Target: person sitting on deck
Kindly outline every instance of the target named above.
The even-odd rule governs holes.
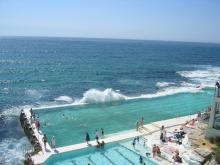
[[[158,156],[161,156],[161,152],[159,146],[156,146],[156,151]]]
[[[195,125],[195,119],[191,119],[193,120],[189,123],[192,127],[193,126]]]
[[[180,152],[176,151],[176,155],[173,157],[174,161],[174,162],[181,163],[182,163],[182,159],[179,155],[179,153]]]

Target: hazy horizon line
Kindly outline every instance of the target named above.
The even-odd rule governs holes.
[[[177,40],[171,40],[155,39],[147,39],[131,38],[116,38],[112,37],[114,38],[108,37],[81,37],[65,36],[45,36],[41,35],[37,36],[33,35],[0,35],[0,38],[4,37],[7,38],[26,38],[24,37],[29,38],[58,38],[62,39],[60,38],[66,39],[64,38],[69,39],[86,39],[93,40],[91,39],[100,40],[122,40],[139,41],[152,41],[169,42],[178,42],[189,43],[193,43],[210,44],[220,44],[220,42],[213,42],[197,41],[193,41]]]

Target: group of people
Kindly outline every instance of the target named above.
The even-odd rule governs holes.
[[[134,138],[132,142],[133,147],[135,150],[136,141],[139,142],[139,137],[138,136]]]
[[[182,126],[178,132],[177,129],[174,130],[173,135],[172,137],[175,138],[175,142],[179,144],[182,144],[182,138],[184,138],[186,133],[185,134],[184,130]],[[160,132],[160,138],[161,142],[165,142],[169,141],[170,142],[174,142],[171,139],[171,137],[167,137],[166,135],[166,131],[164,125],[162,125]],[[173,157],[174,162],[182,163],[182,159],[179,155],[179,151],[177,150],[176,149],[175,155]],[[161,154],[161,152],[159,146],[156,146],[156,144],[154,144],[153,149],[153,158],[156,154],[160,156]]]
[[[159,146],[158,147],[155,143],[152,150],[153,156],[154,158],[157,154],[157,156],[161,156],[161,152]]]
[[[103,146],[104,148],[104,144],[105,144],[103,140],[100,144],[99,139],[99,134],[98,130],[95,130],[95,137],[97,144],[97,148],[102,147]],[[89,146],[90,139],[90,136],[88,132],[86,132],[86,141]],[[104,138],[104,130],[105,129],[101,128],[101,138]]]
[[[56,149],[56,141],[55,136],[52,136],[51,141],[51,147],[54,149]],[[46,145],[48,141],[48,139],[45,133],[42,139],[42,142],[43,140],[45,151],[46,149]]]

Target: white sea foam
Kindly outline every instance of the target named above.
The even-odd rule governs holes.
[[[23,164],[24,154],[24,148],[28,143],[27,139],[24,137],[20,139],[11,138],[3,139],[0,143],[0,149],[1,147],[0,154],[0,164],[4,164],[13,165]]]
[[[55,97],[55,101],[59,101],[69,103],[73,103],[73,99],[71,97],[67,96],[60,96],[56,98]]]
[[[175,85],[175,83],[169,82],[157,82],[156,85],[158,87],[166,87],[171,85]]]
[[[81,99],[80,99],[79,103],[101,103],[114,101],[121,100],[125,100],[127,97],[124,95],[111,89],[112,88],[108,88],[102,91],[102,90],[95,89],[91,89],[87,91],[83,94],[83,98]]]
[[[171,95],[182,93],[194,93],[201,92],[201,89],[203,88],[189,87],[170,87],[163,89],[155,93],[149,94],[143,94],[139,96],[135,97],[129,97],[129,99],[133,99],[148,98],[153,98],[166,96]]]
[[[183,77],[188,78],[193,83],[197,85],[200,85],[204,87],[214,87],[215,83],[215,82],[220,80],[220,67],[213,67],[209,66],[205,67],[203,65],[203,68],[198,70],[188,71],[182,71],[176,72]]]
[[[30,105],[26,105],[24,106],[20,106],[12,107],[7,109],[3,109],[0,113],[0,117],[4,117],[5,120],[9,120],[14,116],[19,116],[21,108],[22,109],[29,109],[34,106]]]
[[[42,93],[44,92],[39,90],[33,89],[26,89],[25,92],[25,94],[29,96],[30,97],[37,99],[41,98],[43,95]]]

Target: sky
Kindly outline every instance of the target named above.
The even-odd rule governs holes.
[[[195,42],[209,42],[220,43],[220,0],[134,0],[34,0],[0,0],[0,36],[46,36],[69,37],[103,38],[137,39],[152,40],[186,41]]]

